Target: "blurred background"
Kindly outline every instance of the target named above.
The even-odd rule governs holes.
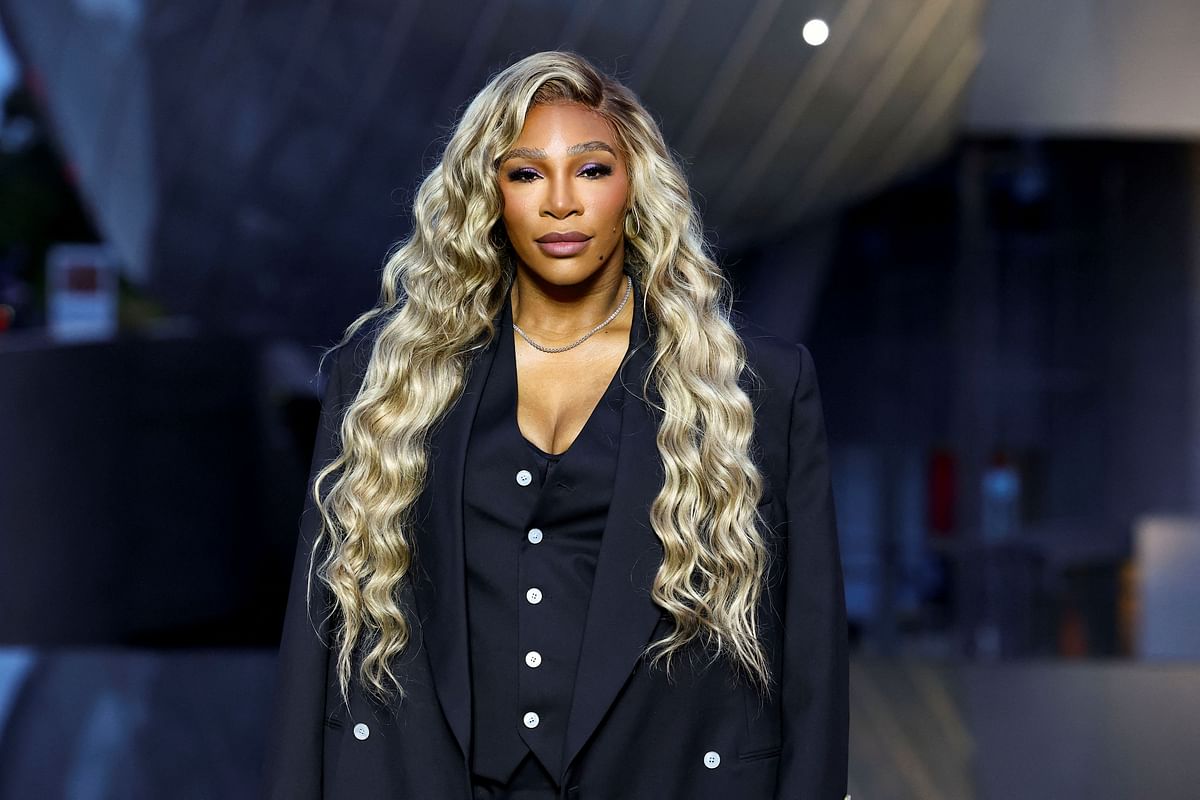
[[[1200,5],[1192,0],[466,0],[452,3],[409,0],[0,0],[0,798],[249,798],[257,795],[278,638],[318,411],[317,358],[356,314],[374,303],[385,252],[408,232],[410,200],[464,104],[494,71],[537,49],[574,48],[630,84],[653,111],[687,168],[711,238],[748,317],[814,353],[827,415],[851,629],[851,793],[859,800],[1193,798],[1200,780],[1200,133]]]

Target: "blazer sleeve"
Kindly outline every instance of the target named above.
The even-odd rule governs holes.
[[[320,529],[320,516],[311,495],[312,484],[319,470],[336,456],[342,404],[341,353],[339,349],[330,355],[329,379],[325,388],[292,574],[278,658],[275,704],[266,747],[264,797],[281,800],[316,800],[322,793],[324,728],[328,674],[329,613],[332,608],[331,596],[324,584],[312,576],[312,598],[308,598],[312,545]]]
[[[791,406],[788,446],[788,469],[785,500],[787,519],[786,597],[783,624],[783,663],[779,683],[782,707],[782,749],[775,800],[843,800],[848,780],[848,681],[847,634],[844,587],[831,484],[827,438],[816,372],[810,352],[799,344],[799,371]]]

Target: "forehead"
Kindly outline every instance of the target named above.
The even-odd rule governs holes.
[[[549,155],[560,154],[573,145],[581,142],[596,141],[607,142],[618,152],[616,137],[610,124],[602,115],[578,103],[555,103],[535,105],[527,112],[522,130],[514,146],[528,146],[546,150]]]

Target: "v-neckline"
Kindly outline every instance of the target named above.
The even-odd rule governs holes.
[[[511,356],[511,373],[513,392],[509,418],[519,437],[543,457],[557,463],[575,448],[575,444],[589,431],[600,405],[608,398],[633,348],[637,311],[636,304],[633,310],[635,319],[631,322],[626,349],[604,389],[590,410],[581,428],[564,450],[558,453],[551,453],[544,450],[525,436],[520,427],[518,414],[520,385],[519,372],[516,360],[516,334],[512,312],[510,295],[506,292],[505,307],[505,314],[508,330],[505,343]],[[631,289],[630,302],[637,301],[635,285]]]

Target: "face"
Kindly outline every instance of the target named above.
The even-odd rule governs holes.
[[[603,117],[581,105],[570,103],[538,105],[529,110],[521,134],[498,166],[498,179],[503,199],[503,222],[520,264],[545,282],[563,287],[578,284],[608,272],[620,273],[623,264],[624,218],[628,203],[629,181],[624,158],[620,155],[612,128]]]

